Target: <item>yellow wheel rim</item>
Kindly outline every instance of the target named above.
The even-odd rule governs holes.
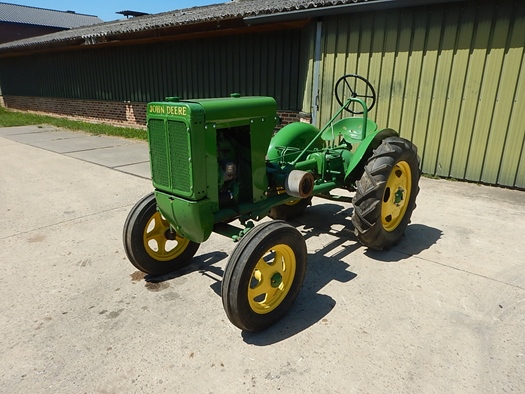
[[[302,200],[300,199],[296,199],[285,203],[285,205],[289,206],[293,206],[297,204]]]
[[[265,314],[270,312],[277,308],[285,298],[289,291],[292,285],[296,270],[296,261],[295,254],[289,246],[284,244],[279,244],[268,250],[259,260],[254,268],[248,288],[248,298],[251,309],[256,313],[261,314]]]
[[[399,161],[393,168],[388,178],[383,196],[381,210],[381,218],[384,229],[389,232],[394,231],[399,225],[404,217],[408,206],[411,193],[411,170],[409,164],[404,161]]]
[[[179,256],[187,247],[190,241],[183,237],[176,235],[174,240],[168,239],[165,232],[169,231],[169,222],[157,211],[149,220],[144,230],[143,239],[145,249],[149,256],[158,261],[169,261]]]

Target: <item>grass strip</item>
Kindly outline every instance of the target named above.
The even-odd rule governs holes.
[[[120,127],[104,124],[97,124],[44,115],[40,115],[32,113],[13,111],[0,106],[0,127],[7,127],[46,124],[70,130],[87,132],[94,135],[103,135],[116,136],[142,140],[146,140],[147,136],[145,130],[126,127]]]

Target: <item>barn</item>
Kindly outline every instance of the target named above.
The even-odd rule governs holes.
[[[378,91],[378,102],[370,116],[381,126],[394,128],[419,147],[423,172],[431,175],[515,188],[525,188],[525,72],[524,59],[525,3],[517,0],[245,0],[179,10],[68,30],[0,45],[0,104],[8,108],[34,111],[121,125],[145,126],[145,103],[171,96],[194,98],[225,96],[235,91],[244,95],[269,95],[275,97],[284,121],[305,120],[321,126],[329,119],[336,105],[332,89],[338,77],[347,73],[357,73],[369,79]]]

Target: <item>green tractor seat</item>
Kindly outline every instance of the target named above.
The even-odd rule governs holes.
[[[323,140],[328,141],[332,140],[340,136],[342,136],[344,140],[350,143],[354,142],[354,143],[362,141],[365,137],[367,133],[373,132],[378,128],[374,121],[367,119],[365,124],[364,118],[360,117],[352,117],[350,118],[343,118],[338,121],[324,131],[321,137]]]

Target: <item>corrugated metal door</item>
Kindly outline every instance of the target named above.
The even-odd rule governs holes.
[[[475,1],[428,7],[417,7],[371,13],[354,14],[326,19],[323,24],[324,29],[321,110],[321,123],[326,122],[337,105],[332,94],[334,84],[338,77],[346,73],[357,73],[368,78],[378,90],[378,105],[369,115],[382,127],[390,127],[400,131],[402,136],[414,141],[421,151],[423,172],[430,174],[512,187],[525,188],[525,159],[524,148],[525,126],[525,73],[524,58],[525,36],[525,2],[507,1],[493,2]]]

